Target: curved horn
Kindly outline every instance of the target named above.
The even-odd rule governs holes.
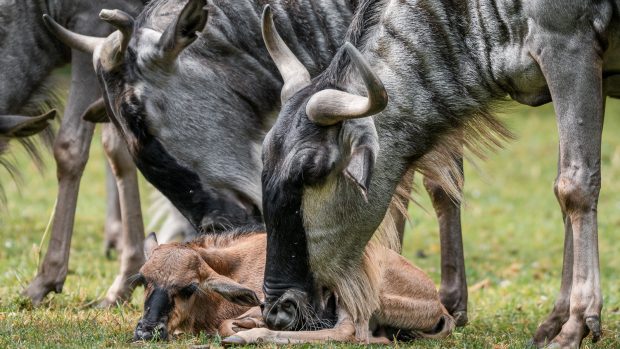
[[[104,42],[105,38],[102,38],[87,36],[75,33],[63,27],[54,20],[53,18],[44,13],[43,18],[45,23],[49,30],[62,42],[72,48],[83,52],[92,54],[97,46]]]
[[[104,9],[100,12],[99,16],[101,19],[109,23],[119,30],[121,34],[121,40],[120,51],[125,52],[130,40],[133,29],[134,23],[134,18],[130,15],[120,10],[110,10]]]
[[[347,119],[366,117],[377,113],[381,111],[387,106],[388,96],[386,91],[380,79],[372,70],[370,66],[359,51],[351,44],[351,43],[346,42],[343,47],[349,55],[353,64],[357,67],[367,89],[368,97],[364,97],[333,89],[328,89],[317,92],[310,99],[306,107],[306,112],[310,120],[319,125],[332,125]]]
[[[270,6],[266,5],[263,12],[262,19],[262,36],[268,51],[283,79],[284,83],[281,93],[281,100],[283,103],[300,90],[310,84],[310,75],[308,71],[287,46],[277,31],[273,19],[272,11]]]

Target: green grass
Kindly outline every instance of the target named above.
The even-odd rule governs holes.
[[[463,212],[463,223],[468,282],[470,286],[479,285],[469,295],[469,324],[444,341],[421,341],[413,345],[423,348],[455,347],[464,348],[522,348],[551,306],[559,288],[562,257],[563,230],[559,209],[551,190],[556,171],[557,135],[552,107],[530,108],[510,105],[512,112],[502,117],[519,138],[474,167],[466,163],[465,205]],[[102,237],[105,206],[103,153],[98,138],[92,146],[90,160],[82,182],[72,247],[69,273],[63,294],[52,294],[41,307],[33,309],[28,301],[18,295],[35,273],[38,248],[56,197],[55,166],[48,156],[46,173],[40,174],[20,150],[15,152],[16,161],[24,176],[19,190],[4,170],[0,175],[9,202],[0,216],[2,231],[0,254],[0,348],[17,347],[106,347],[135,346],[128,343],[140,314],[142,291],[137,290],[131,304],[107,310],[93,309],[88,306],[104,295],[117,270],[118,263],[104,259]],[[602,341],[594,345],[587,339],[585,347],[614,348],[620,347],[620,292],[616,269],[620,262],[620,242],[616,242],[614,233],[620,226],[620,139],[620,101],[609,101],[603,143],[603,186],[599,207],[600,251],[604,307],[603,312],[604,336]],[[429,202],[417,178],[419,192],[416,197],[423,207],[410,206],[413,222],[407,231],[404,254],[428,273],[435,282],[439,282],[439,242],[436,221]],[[169,343],[149,346],[186,347],[190,344],[209,343],[217,346],[218,339],[188,336]],[[147,194],[150,189],[143,184],[142,193]],[[148,206],[148,199],[143,199],[143,206]]]

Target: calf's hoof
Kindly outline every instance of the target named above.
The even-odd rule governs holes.
[[[236,335],[232,335],[223,339],[221,343],[225,346],[229,346],[244,345],[248,344],[244,338],[240,336]]]

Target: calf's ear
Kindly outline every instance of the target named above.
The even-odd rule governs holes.
[[[151,256],[154,249],[159,245],[157,240],[156,235],[153,231],[145,238],[144,243],[144,249],[145,259],[148,260]]]
[[[242,306],[248,306],[248,307],[260,305],[260,301],[256,293],[252,290],[227,277],[217,274],[208,278],[205,283],[205,286],[209,289],[217,293],[227,300],[235,304]]]
[[[201,32],[204,28],[207,22],[208,16],[208,12],[206,8],[207,0],[189,0],[176,19],[166,28],[159,41],[159,46],[162,55],[162,59],[166,62],[173,62],[181,52],[184,49],[196,40],[197,36],[196,32]]]

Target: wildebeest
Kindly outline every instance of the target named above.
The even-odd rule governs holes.
[[[260,13],[263,2],[246,1],[232,3],[212,1],[205,11],[200,11],[206,2],[201,0],[182,1],[161,0],[151,2],[137,20],[120,12],[108,11],[101,14],[104,19],[116,25],[119,30],[106,39],[74,35],[51,23],[52,28],[71,46],[95,53],[95,62],[113,120],[127,142],[140,169],[148,180],[164,193],[195,227],[205,230],[221,230],[233,226],[261,220],[260,149],[264,135],[270,127],[280,102],[281,80],[263,45],[260,33]],[[271,1],[284,29],[283,34],[312,75],[324,69],[340,44],[350,21],[353,8],[348,0],[329,0],[316,2],[302,1],[293,2]],[[462,325],[466,320],[467,297],[461,239],[459,208],[437,184],[425,180],[438,214],[442,241],[442,286],[440,292],[445,305]],[[411,178],[406,177],[404,183],[410,185]],[[404,228],[401,220],[400,231]]]
[[[377,306],[377,287],[364,272],[364,248],[382,219],[401,176],[410,168],[434,166],[433,160],[450,158],[461,142],[473,146],[496,143],[509,134],[492,116],[493,105],[509,96],[519,102],[534,106],[553,101],[556,112],[560,138],[558,172],[554,189],[565,219],[564,267],[560,294],[549,317],[539,327],[532,342],[538,346],[577,347],[590,331],[594,342],[600,338],[602,299],[599,276],[596,210],[600,185],[600,148],[605,96],[620,97],[620,1],[485,1],[459,2],[362,0],[345,39],[348,43],[336,54],[329,67],[313,80],[308,79],[306,70],[271,29],[266,31],[271,54],[291,87],[276,123],[266,137],[263,147],[264,170],[263,174],[264,216],[269,238],[265,282],[266,309],[264,313],[268,326],[272,311],[278,313],[278,298],[290,288],[305,292],[313,304],[318,304],[316,289],[324,286],[335,290],[355,320],[364,323]],[[303,246],[298,250],[297,266],[292,265],[287,246],[293,241]],[[356,288],[367,302],[361,303],[344,288]]]
[[[255,342],[257,334],[262,339],[282,344],[302,342],[334,340],[339,341],[355,341],[354,330],[350,319],[339,318],[335,327],[327,330],[307,332],[274,332],[260,328],[248,332],[240,330],[262,326],[260,303],[262,296],[262,281],[265,263],[266,235],[262,226],[240,228],[232,231],[206,235],[188,243],[174,243],[158,245],[154,233],[145,240],[145,252],[148,257],[138,276],[146,284],[144,312],[135,329],[134,340],[166,339],[170,333],[180,332],[216,334],[229,337],[223,342],[241,344]],[[428,276],[397,253],[384,247],[379,247],[373,252],[381,266],[379,271],[381,280],[380,307],[373,315],[373,332],[378,336],[396,337],[402,339],[421,338],[441,338],[447,336],[454,327],[454,320],[442,305],[434,285]],[[313,330],[313,325],[307,322],[302,326],[296,322],[302,317],[292,311],[284,321],[282,329]],[[329,306],[335,307],[335,298],[331,298]],[[329,319],[314,318],[318,321],[329,322]]]
[[[54,68],[72,62],[71,90],[61,125],[53,146],[59,184],[58,203],[55,213],[49,248],[38,274],[24,293],[36,303],[40,302],[46,294],[52,291],[60,292],[67,274],[69,252],[80,178],[88,157],[88,152],[94,128],[92,124],[83,121],[80,117],[90,104],[101,96],[89,56],[77,51],[71,51],[54,38],[42,22],[42,15],[46,13],[74,29],[94,35],[104,35],[111,32],[112,27],[98,20],[98,13],[102,7],[114,6],[135,14],[143,5],[143,1],[136,0],[124,1],[117,0],[95,1],[28,1],[0,1],[0,48],[3,53],[0,57],[0,114],[16,114],[37,115],[50,104],[49,97],[54,94],[55,86],[46,82]],[[125,197],[137,197],[137,184],[132,188],[128,180],[132,175],[133,164],[128,155],[110,153],[115,149],[107,147],[117,175],[121,176],[125,187],[129,186],[128,193],[124,193]],[[144,235],[138,201],[134,200],[123,205],[129,220],[123,230],[131,229],[135,234]],[[127,275],[135,273],[141,264],[141,237],[135,244],[137,249],[128,248],[123,254],[122,263]],[[106,218],[106,235],[111,237],[119,224],[120,214],[117,201]],[[112,303],[124,297],[128,291],[124,285],[119,282],[108,291],[107,303]],[[115,136],[111,127],[104,132],[108,145]],[[116,184],[112,184],[112,193],[116,192]],[[140,262],[132,267],[133,260]],[[126,278],[121,271],[121,279]]]

